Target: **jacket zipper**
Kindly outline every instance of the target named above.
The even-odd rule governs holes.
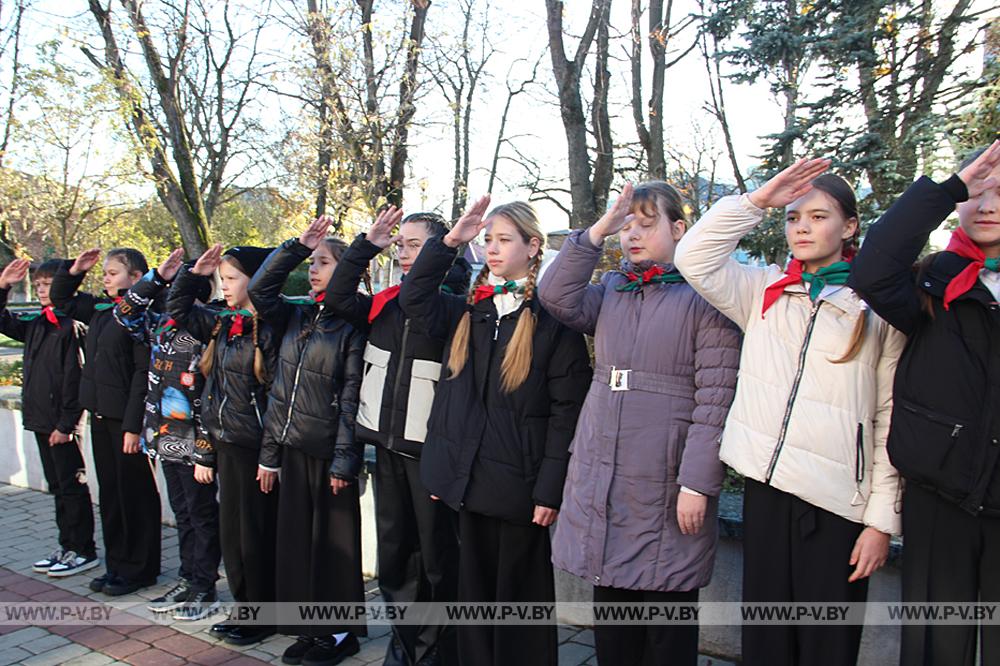
[[[290,422],[299,384],[301,370],[304,360],[304,355],[308,341],[308,337],[311,337],[312,329],[310,335],[302,341],[302,347],[300,351],[293,382],[293,385],[287,408],[286,419],[279,441],[284,442],[290,426]],[[322,305],[317,311],[312,323],[314,328],[322,311]]]
[[[964,424],[953,423],[945,419],[923,412],[905,404],[901,404],[903,409],[929,421],[943,425],[952,427],[949,446],[939,465],[938,470],[943,469],[964,427]]]
[[[410,319],[405,317],[402,339],[399,354],[399,360],[394,381],[392,393],[393,407],[390,414],[390,425],[387,444],[388,448],[392,449],[394,439],[396,416],[399,406],[398,401],[399,397],[398,394],[402,376],[405,358],[408,336],[410,328]]]
[[[256,396],[252,391],[251,394],[251,403],[254,409],[259,426],[259,427],[263,428],[262,420]]]
[[[779,456],[785,441],[792,411],[802,378],[808,348],[822,301],[816,301],[811,309],[810,318],[806,331],[804,340],[800,351],[797,369],[784,415],[777,443],[769,463],[764,483],[769,484],[773,476]]]
[[[860,492],[860,485],[864,479],[864,466],[865,468],[864,453],[863,424],[859,423],[857,428],[856,449],[856,473],[855,477]]]
[[[226,348],[223,353],[222,366],[220,370],[222,375],[222,385],[223,397],[219,404],[218,415],[221,434],[220,435],[220,440],[225,440],[225,429],[223,417],[226,404],[228,401],[228,376],[225,369],[230,350],[230,346],[227,340]]]

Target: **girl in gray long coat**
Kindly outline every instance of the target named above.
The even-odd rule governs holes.
[[[572,234],[541,280],[538,294],[547,311],[571,328],[596,337],[594,377],[576,429],[553,548],[554,566],[593,582],[595,603],[697,603],[699,589],[710,581],[717,539],[717,508],[724,472],[718,453],[722,427],[735,392],[740,343],[739,330],[692,289],[672,266],[675,245],[686,230],[681,198],[671,185],[658,181],[625,187],[611,210],[589,229]],[[595,641],[599,665],[696,664],[698,642],[698,626],[620,626],[596,624]],[[624,257],[620,270],[607,272],[596,286],[589,281],[603,251],[604,238],[619,232]]]

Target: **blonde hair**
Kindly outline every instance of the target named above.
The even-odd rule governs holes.
[[[835,364],[840,364],[849,362],[855,359],[863,346],[868,317],[868,308],[864,308],[856,321],[847,350],[840,358],[830,361]]]
[[[501,365],[501,389],[508,394],[520,387],[528,377],[532,359],[533,338],[537,319],[530,307],[524,307],[521,311],[513,334],[507,346]],[[529,243],[533,237],[540,241],[538,253],[532,258],[525,282],[524,299],[527,304],[533,299],[536,282],[542,259],[541,245],[545,239],[536,213],[529,203],[516,201],[495,207],[486,217],[502,216],[514,225],[525,243]],[[471,315],[468,308],[460,320],[453,336],[449,354],[448,367],[451,380],[460,374],[468,360],[471,326]],[[475,291],[477,287],[487,283],[489,272],[488,264],[483,266],[467,296],[467,303],[471,306],[474,302]]]
[[[252,341],[254,348],[254,356],[253,369],[254,375],[258,382],[262,384],[266,383],[267,376],[263,353],[258,343],[259,318],[255,311],[252,317]],[[214,362],[214,353],[216,348],[218,336],[221,332],[223,317],[218,317],[210,335],[210,340],[203,352],[198,366],[204,376],[208,377],[211,372]],[[242,273],[247,274],[238,260],[230,255],[222,256],[222,261],[230,263]]]

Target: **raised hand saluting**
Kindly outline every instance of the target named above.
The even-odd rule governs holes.
[[[617,234],[634,216],[630,214],[633,196],[633,186],[627,182],[622,189],[621,193],[612,206],[601,218],[587,230],[592,244],[599,247],[606,237]]]
[[[222,245],[217,243],[200,256],[191,270],[193,274],[204,276],[211,276],[221,263]]]
[[[960,171],[958,175],[966,185],[970,199],[977,197],[984,192],[1000,185],[998,177],[992,173],[1000,166],[1000,139],[991,145],[968,166]]]
[[[825,158],[809,159],[802,158],[773,177],[760,188],[749,194],[750,201],[759,208],[783,208],[794,201],[812,190],[811,181],[823,173],[830,167],[831,161]]]
[[[184,251],[180,247],[171,252],[169,256],[163,261],[157,269],[157,273],[165,282],[172,282],[179,270],[183,262]]]
[[[399,237],[398,235],[393,236],[393,231],[401,222],[403,215],[403,210],[394,206],[389,206],[380,212],[368,231],[366,235],[367,240],[378,247],[384,249],[396,241]]]
[[[472,204],[443,239],[444,244],[450,247],[455,248],[476,238],[486,225],[484,217],[490,203],[491,195],[487,194],[482,197]]]
[[[79,275],[87,272],[93,268],[99,260],[101,252],[100,248],[91,248],[80,254],[75,260],[69,270],[70,275]]]
[[[321,215],[311,222],[307,228],[303,231],[298,240],[303,245],[312,250],[316,249],[326,236],[329,227],[333,221],[333,217],[326,215]]]
[[[30,260],[24,259],[15,259],[8,264],[0,274],[0,289],[10,289],[13,285],[23,281],[28,272],[30,265]]]

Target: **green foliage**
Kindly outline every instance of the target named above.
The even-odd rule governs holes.
[[[12,361],[0,361],[0,386],[23,386],[23,361],[19,359]]]

